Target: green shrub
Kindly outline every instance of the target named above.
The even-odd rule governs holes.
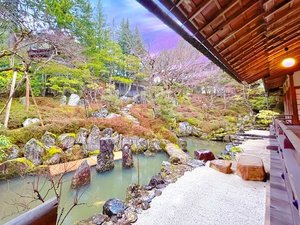
[[[237,146],[233,146],[230,150],[231,152],[238,153],[242,152],[243,150],[241,147]]]
[[[271,124],[272,122],[273,117],[279,115],[279,113],[269,110],[260,110],[258,114],[256,116],[256,120],[257,124],[264,126],[269,126],[270,122]]]
[[[7,156],[7,151],[6,153],[7,148],[8,148],[12,145],[8,137],[4,136],[5,135],[0,135],[0,162],[4,161],[5,160]]]
[[[106,90],[105,88],[104,92],[102,96],[102,100],[106,103],[107,106],[109,111],[114,112],[118,112],[121,106],[121,99],[120,101],[118,93],[115,89],[115,86],[113,85],[107,85]]]

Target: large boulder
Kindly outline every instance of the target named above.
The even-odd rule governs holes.
[[[210,167],[218,171],[223,173],[228,174],[232,173],[231,167],[232,163],[230,161],[224,160],[212,160],[210,163]]]
[[[46,165],[52,165],[60,163],[62,158],[63,150],[60,148],[56,146],[51,146],[53,147],[48,148],[45,153],[43,157],[43,164]]]
[[[245,180],[258,181],[264,181],[266,177],[266,173],[264,167],[262,159],[258,157],[251,155],[242,154],[241,156],[240,154],[237,164],[237,173],[241,178]]]
[[[131,149],[131,145],[127,144],[125,144],[122,149],[122,164],[123,168],[129,168],[133,167],[133,157]]]
[[[30,171],[30,170],[34,168],[34,165],[30,161],[25,158],[18,158],[14,159],[6,161],[5,162],[0,164],[0,179],[7,178],[9,178],[16,175],[23,175]]]
[[[124,212],[126,208],[126,206],[124,202],[118,199],[109,199],[108,202],[107,200],[103,206],[103,214],[108,215],[110,217],[117,215],[121,215],[125,213]]]
[[[166,185],[165,182],[165,181],[161,175],[162,174],[156,174],[158,175],[154,175],[149,182],[149,186],[153,187],[151,188],[156,188],[160,189],[160,187],[162,187]]]
[[[71,106],[77,106],[80,100],[80,96],[76,94],[71,94],[71,96],[69,98],[68,105]]]
[[[30,160],[33,164],[37,165],[41,165],[43,161],[42,159],[45,153],[46,149],[46,147],[40,142],[33,138],[27,142],[24,147],[24,155],[26,159]]]
[[[102,133],[103,137],[112,137],[113,131],[113,129],[111,128],[105,128]]]
[[[87,149],[88,151],[92,151],[99,150],[100,148],[100,129],[96,126],[95,125],[91,127],[90,133],[87,139]]]
[[[136,147],[138,152],[143,152],[147,150],[148,148],[148,140],[147,140],[144,138],[138,138],[137,142],[136,143]]]
[[[108,119],[112,119],[117,118],[122,116],[119,114],[113,113],[109,113],[111,114],[108,114],[106,118]]]
[[[185,152],[187,152],[187,141],[181,138],[180,137],[178,141],[179,143],[179,147]]]
[[[162,150],[161,146],[160,145],[160,141],[157,139],[152,139],[151,141],[150,139],[149,146],[149,150],[152,152],[158,152]]]
[[[7,153],[7,159],[9,160],[17,158],[21,156],[21,152],[19,147],[16,145],[11,145],[5,150]]]
[[[62,134],[58,137],[57,142],[58,140],[58,146],[64,150],[65,150],[69,149],[73,147],[75,143],[75,134],[73,133],[64,133],[66,134]]]
[[[28,118],[22,123],[23,127],[26,127],[32,124],[38,123],[41,121],[37,118]]]
[[[67,161],[73,161],[77,160],[82,159],[87,155],[85,150],[81,147],[83,146],[78,145],[74,145],[74,146],[66,151],[65,152],[65,157]]]
[[[84,128],[80,128],[78,133],[76,134],[75,143],[76,144],[82,145],[86,145],[87,143],[88,134],[89,134],[88,130]]]
[[[55,145],[56,141],[56,135],[47,131],[46,131],[44,135],[43,135],[41,140],[46,147],[51,147]]]
[[[98,111],[91,114],[92,117],[101,118],[106,118],[108,116],[109,112],[107,108],[105,107],[102,108]]]
[[[47,165],[52,165],[59,164],[62,160],[62,155],[60,154],[55,154],[47,160],[43,162],[45,163],[42,164]]]
[[[178,125],[178,135],[181,136],[187,136],[192,135],[193,131],[193,127],[187,122],[180,122]]]
[[[89,163],[88,165],[87,160],[84,160],[80,166],[78,167],[73,176],[71,182],[71,188],[76,189],[81,187],[85,185],[90,183],[91,179],[91,173]]]
[[[22,105],[26,105],[26,97],[21,97],[20,96],[19,101]]]
[[[111,138],[112,138],[114,145],[114,151],[118,151],[121,150],[122,135],[121,135],[116,132],[113,133]]]
[[[192,129],[192,135],[197,137],[201,137],[202,135],[202,130],[200,128],[193,126]]]
[[[114,167],[114,157],[113,152],[114,146],[113,142],[111,138],[101,138],[100,141],[100,153],[97,157],[97,164],[96,168],[97,172],[101,173],[107,171],[112,170]]]
[[[213,153],[211,151],[207,150],[196,150],[198,151],[194,151],[194,158],[198,160],[201,160],[205,162],[210,161],[215,159],[215,157]]]
[[[62,97],[61,95],[60,101],[60,105],[66,105],[67,103],[67,98],[64,94]]]

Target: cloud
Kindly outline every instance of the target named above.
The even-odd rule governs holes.
[[[115,24],[119,24],[122,20],[128,18],[130,22],[132,28],[138,27],[145,42],[146,42],[146,46],[156,46],[154,47],[150,47],[150,49],[156,52],[165,49],[173,48],[177,43],[179,38],[177,34],[171,29],[162,22],[154,15],[148,11],[141,5],[135,0],[102,0],[103,9],[107,19],[108,24],[111,24],[114,19]],[[95,6],[98,0],[91,0],[92,4]]]

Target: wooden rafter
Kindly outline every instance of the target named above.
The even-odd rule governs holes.
[[[217,26],[211,34],[205,37],[208,39],[208,40],[218,32],[220,28],[228,26],[233,21],[237,18],[238,15],[242,15],[241,14],[246,12],[256,5],[257,5],[257,2],[253,1],[250,1],[248,4],[243,7],[238,11],[232,15],[228,18],[227,19],[227,20]]]
[[[265,28],[265,24],[262,22],[260,23],[255,27],[251,28],[247,33],[247,34],[243,36],[239,39],[232,43],[230,44],[232,45],[234,45],[239,44],[237,43],[247,38],[252,36],[254,34],[252,33],[259,32],[260,32],[260,29]],[[219,50],[221,51],[225,49],[226,48]]]
[[[239,2],[237,1],[230,1],[228,5],[219,12],[218,11],[218,15],[214,18],[202,28],[200,29],[200,33],[201,32],[207,28],[208,27],[215,23],[220,17],[224,17],[225,12],[226,13],[234,6]]]
[[[218,47],[219,46],[223,43],[225,42],[233,36],[238,33],[244,29],[249,27],[249,25],[250,25],[258,20],[262,20],[262,16],[260,12],[258,12],[258,13],[254,18],[250,18],[250,20],[249,20],[242,26],[237,30],[234,31],[229,34],[224,38],[217,43],[214,44],[214,47]]]

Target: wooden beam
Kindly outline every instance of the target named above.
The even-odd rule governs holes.
[[[217,16],[214,18],[202,28],[200,29],[200,33],[201,32],[206,29],[206,28],[210,26],[217,21],[220,17],[224,16],[224,14],[228,12],[232,7],[238,3],[238,1],[230,1],[222,10],[218,12]]]
[[[263,35],[266,33],[264,32],[260,33],[260,34],[253,37],[251,37],[247,40],[244,43],[233,50],[224,55],[222,53],[228,49],[229,48],[226,48],[220,52],[224,57],[224,58],[231,57],[233,54],[235,57],[236,53],[239,54],[241,52],[242,52],[250,46],[248,45],[251,45],[256,42],[258,41],[265,40],[265,37]],[[238,52],[239,50],[239,53],[237,53]],[[240,45],[240,42],[239,43]]]
[[[174,7],[178,7],[179,5],[185,1],[186,0],[179,0],[175,5]],[[170,11],[171,13],[173,10],[173,8],[171,8]]]
[[[296,7],[295,5],[293,8],[293,10],[289,10],[283,11],[282,15],[278,15],[278,16],[274,22],[268,22],[267,25],[267,31],[275,29],[274,28],[275,25],[275,28],[283,26],[282,25],[282,23],[286,23],[287,16],[288,17],[297,17],[299,15],[300,9],[300,0]]]
[[[297,25],[300,24],[300,17],[298,13],[298,16],[295,17],[290,19],[284,24],[280,25],[282,26],[277,26],[276,28],[270,29],[267,28],[267,37],[277,36],[277,33],[281,31],[285,31],[283,32],[286,33],[291,29]]]
[[[233,58],[230,54],[230,57],[225,57],[228,62],[231,63],[236,60],[242,56],[247,55],[248,52],[250,51],[254,51],[258,48],[262,46],[266,45],[266,43],[265,39],[261,38],[263,39],[261,39],[254,44],[252,43],[254,42],[250,42],[250,44],[246,45],[246,47],[241,51],[234,55],[233,54]]]
[[[252,58],[259,58],[259,56],[266,55],[267,58],[267,54],[263,48],[262,50],[258,51],[259,50],[252,51],[251,54],[246,55],[246,57],[242,57],[238,60],[235,62],[231,64],[234,68],[235,67],[239,65],[242,66],[247,63],[250,63],[248,62],[254,59]]]
[[[215,49],[217,47],[228,40],[229,39],[236,34],[246,28],[251,24],[257,20],[259,19],[263,19],[262,14],[261,16],[261,12],[257,12],[259,13],[253,17],[255,18],[251,18],[248,22],[247,20],[246,23],[241,27],[237,30],[234,31],[227,35],[227,36],[217,43],[214,44]]]
[[[286,0],[284,1],[277,6],[273,8],[270,12],[266,12],[268,13],[265,17],[267,20],[268,18],[269,17],[273,15],[277,12],[285,8],[286,7],[288,7],[291,2],[291,0]]]
[[[242,72],[250,70],[254,69],[253,70],[258,68],[262,68],[266,66],[268,67],[268,63],[267,59],[265,60],[254,60],[253,63],[246,65],[240,68],[241,69],[236,69],[239,73]]]
[[[206,37],[208,39],[209,39],[218,32],[218,30],[222,27],[224,27],[231,23],[231,22],[237,18],[237,16],[241,15],[241,14],[245,13],[254,6],[258,4],[257,3],[256,1],[250,1],[249,3],[240,9],[232,15],[231,16],[227,18],[227,20],[218,25],[211,34]],[[201,31],[206,28],[204,27]],[[233,0],[232,2],[234,2]]]
[[[252,35],[260,29],[265,27],[265,25],[262,21],[258,26],[251,28],[249,32],[245,35],[240,38],[241,39],[234,41],[236,42],[231,43],[230,47],[231,46],[234,45],[243,40],[247,38]],[[227,48],[229,47],[227,47],[221,50],[220,51],[220,52],[226,49]],[[265,31],[260,31],[260,33],[262,33]],[[264,28],[263,30],[265,30]]]
[[[284,49],[285,47],[289,47],[292,41],[292,45],[294,41],[295,42],[299,42],[298,41],[300,38],[299,34],[294,36],[290,37],[286,40],[276,43],[276,45],[269,46],[267,49],[267,51],[269,54],[273,54],[274,52],[277,48]]]
[[[291,27],[293,28],[287,30],[288,34],[285,33],[285,32],[267,41],[269,47],[270,46],[278,46],[287,42],[288,41],[293,39],[299,35],[300,35],[300,22],[298,26]]]
[[[211,3],[212,0],[208,0],[206,1],[202,1],[201,4],[200,3],[192,13],[190,17],[187,19],[190,21],[194,19],[196,17],[197,17],[200,12]]]

